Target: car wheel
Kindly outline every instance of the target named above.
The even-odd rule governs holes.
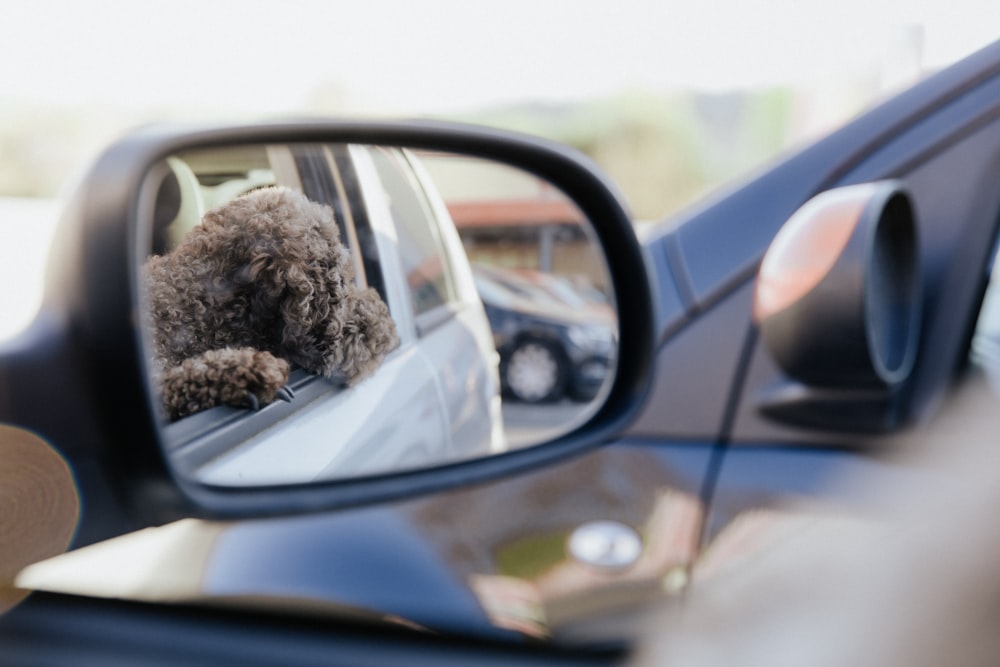
[[[512,396],[523,402],[534,403],[558,399],[562,395],[565,383],[566,371],[565,364],[559,351],[551,344],[536,340],[524,340],[517,345],[511,353],[507,361],[504,372],[505,383]]]

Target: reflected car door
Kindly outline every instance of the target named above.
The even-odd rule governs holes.
[[[473,284],[467,258],[450,218],[416,159],[404,152],[378,148],[351,147],[373,228],[392,227],[403,299],[413,314],[412,326],[413,344],[432,369],[435,382],[434,393],[443,411],[451,454],[456,460],[504,450],[496,351],[484,309]]]
[[[367,417],[364,421],[372,439],[382,448],[388,447],[388,457],[376,464],[381,471],[400,466],[419,466],[432,461],[441,461],[452,456],[447,419],[438,390],[437,371],[420,349],[413,310],[400,266],[397,230],[386,213],[380,185],[363,151],[341,146],[331,146],[324,154],[324,166],[328,171],[335,207],[357,249],[355,253],[367,284],[379,291],[389,308],[396,325],[400,341],[398,348],[389,354],[380,369],[365,384],[377,384],[379,388],[370,392],[373,400],[357,406]],[[381,419],[373,417],[379,413],[391,418]],[[352,465],[349,474],[358,469]],[[367,465],[359,459],[356,464]]]

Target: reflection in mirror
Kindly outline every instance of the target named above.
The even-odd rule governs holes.
[[[281,144],[202,148],[172,155],[149,171],[144,190],[150,242],[144,265],[146,343],[170,461],[181,474],[205,483],[227,486],[290,484],[398,472],[487,456],[545,442],[578,426],[600,406],[616,368],[617,319],[606,262],[589,222],[561,191],[529,172],[480,158],[380,146],[333,144]]]

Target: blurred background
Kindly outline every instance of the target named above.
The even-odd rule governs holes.
[[[129,3],[110,0],[14,0],[6,2],[0,44],[0,198],[54,198],[103,145],[132,126],[163,120],[242,120],[309,115],[447,118],[499,126],[550,137],[582,149],[606,169],[624,193],[638,222],[660,219],[721,184],[830,129],[885,96],[999,37],[1000,5],[993,0],[911,0],[907,2],[767,0],[746,1],[617,0],[603,3],[568,0],[512,0],[487,4],[457,0],[365,0],[291,0],[284,2],[181,0]]]

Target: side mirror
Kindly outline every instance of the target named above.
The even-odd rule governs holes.
[[[37,431],[69,456],[100,462],[142,522],[163,522],[187,516],[244,517],[314,510],[404,496],[509,474],[601,444],[625,427],[645,393],[653,351],[651,292],[631,222],[616,193],[587,159],[558,144],[495,130],[443,123],[364,123],[312,121],[215,128],[150,127],[111,145],[86,175],[57,232],[44,307],[20,340],[18,358],[0,360],[15,387],[19,378],[59,377],[59,402],[20,397],[0,405],[0,419]],[[224,387],[199,385],[173,402],[165,401],[167,372],[194,358],[181,380],[214,373],[201,352],[251,348],[280,359],[266,368],[278,373],[275,386],[257,386],[235,397]],[[463,220],[483,255],[490,253],[489,234],[504,226],[523,244],[543,227],[546,233],[530,247],[549,252],[534,272],[472,271],[470,245],[455,226]],[[240,254],[250,245],[261,254],[221,265],[202,275],[185,260],[159,261],[182,247],[204,259],[207,228],[235,214]],[[305,246],[288,244],[291,232],[260,220],[293,199],[338,258],[334,264],[297,264]],[[369,322],[388,316],[396,330],[374,332]],[[528,429],[512,428],[508,413],[527,414]],[[348,334],[357,345],[348,353],[330,346]],[[498,187],[523,195],[515,202],[497,200]],[[576,284],[561,263],[589,273]],[[176,355],[194,339],[209,346]],[[329,313],[358,301],[333,323]],[[194,312],[211,311],[213,317],[191,323]],[[183,291],[188,305],[176,308],[176,292]]]
[[[771,419],[795,425],[842,431],[883,432],[899,425],[898,396],[913,367],[919,335],[921,302],[918,263],[917,229],[911,200],[899,182],[888,181],[839,188],[819,194],[800,208],[780,230],[763,259],[755,288],[754,316],[765,345],[787,378],[777,386],[768,388],[758,403],[760,411]]]

